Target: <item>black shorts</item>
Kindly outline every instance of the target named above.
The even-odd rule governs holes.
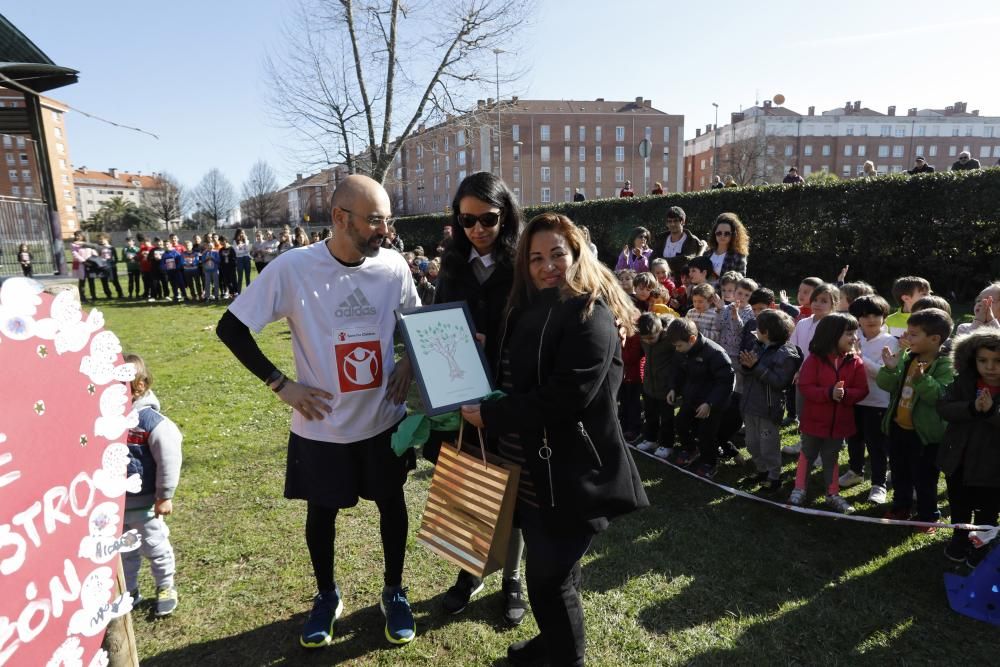
[[[402,456],[396,456],[391,447],[390,439],[398,424],[374,437],[353,443],[333,443],[312,440],[290,433],[288,444],[284,496],[289,499],[301,499],[332,509],[354,507],[360,498],[376,501],[391,498],[400,493],[409,471],[416,467],[415,451],[410,449]]]

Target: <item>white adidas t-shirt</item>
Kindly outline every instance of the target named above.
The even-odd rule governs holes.
[[[229,307],[230,311],[253,331],[260,332],[268,323],[285,318],[290,326],[298,381],[308,386],[324,389],[335,396],[330,403],[333,411],[322,420],[307,420],[294,410],[290,429],[300,437],[327,442],[348,443],[370,438],[386,430],[405,416],[405,407],[385,400],[387,381],[394,367],[393,334],[396,327],[394,309],[421,306],[409,268],[400,253],[383,250],[356,267],[344,266],[331,255],[325,243],[316,243],[283,253],[269,264]]]

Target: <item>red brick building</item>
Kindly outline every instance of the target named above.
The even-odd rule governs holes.
[[[1000,158],[1000,117],[981,115],[977,109],[969,111],[967,103],[961,102],[939,109],[911,108],[901,115],[893,105],[883,112],[864,107],[859,100],[819,114],[810,106],[804,114],[769,102],[732,114],[730,123],[714,130],[710,124],[684,143],[684,190],[689,191],[709,188],[716,173],[725,179],[732,174],[740,184],[780,182],[790,166],[796,166],[803,177],[822,170],[843,178],[857,177],[866,161],[871,160],[879,173],[897,173],[913,167],[916,156],[921,155],[939,170],[948,170],[962,151],[967,151],[985,167],[995,166]]]
[[[499,172],[525,206],[571,200],[578,189],[587,199],[616,197],[626,180],[631,180],[635,193],[649,192],[658,181],[666,192],[680,191],[683,186],[682,163],[683,117],[655,109],[650,101],[638,96],[634,101],[521,100],[516,97],[498,103],[491,99],[479,102],[475,111],[429,128],[422,126],[404,143],[385,183],[400,215],[443,211],[450,207],[457,186],[466,175],[479,171]],[[648,163],[639,155],[639,143],[645,139],[651,141]]]

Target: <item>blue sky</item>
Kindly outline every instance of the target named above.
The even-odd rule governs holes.
[[[874,109],[942,106],[961,100],[985,114],[1000,116],[999,50],[1000,2],[985,0],[946,3],[924,0],[841,0],[837,3],[720,1],[716,2],[541,0],[534,24],[519,35],[506,56],[531,67],[525,77],[500,93],[528,98],[629,99],[642,95],[663,111],[685,114],[686,137],[715,118],[712,102],[718,102],[720,124],[741,107],[782,92],[788,106],[804,112],[810,104],[823,111],[855,99]],[[279,27],[292,6],[291,0],[175,0],[165,3],[94,3],[48,0],[42,13],[36,3],[17,3],[0,10],[58,64],[80,69],[80,83],[55,92],[55,96],[86,111],[159,134],[159,140],[75,115],[68,119],[71,158],[76,167],[171,172],[191,186],[211,167],[219,167],[238,188],[256,159],[266,159],[285,182],[301,169],[283,148],[287,136],[268,119],[263,61],[267,51],[281,46]]]

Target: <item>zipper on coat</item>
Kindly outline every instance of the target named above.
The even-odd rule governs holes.
[[[543,427],[543,442],[542,446],[538,451],[539,457],[545,461],[547,466],[550,492],[550,507],[555,508],[555,500],[551,464],[551,460],[552,451],[548,444],[547,433],[547,428]],[[543,345],[544,335],[551,316],[552,309],[550,307],[539,338],[539,344],[537,356],[537,374],[538,386],[542,387],[541,368],[541,360]]]

